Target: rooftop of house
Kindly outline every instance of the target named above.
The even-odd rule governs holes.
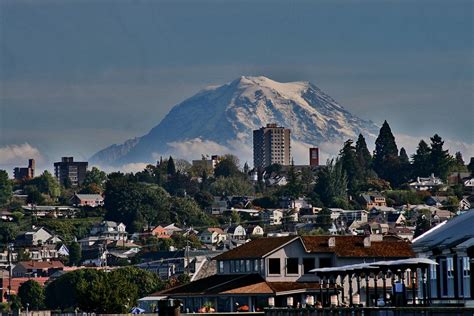
[[[237,294],[275,294],[291,291],[304,291],[308,289],[319,289],[319,283],[315,282],[267,282],[258,274],[235,274],[233,275],[215,275],[194,281],[185,285],[169,289],[151,295],[153,296],[172,295],[198,295]]]
[[[224,234],[224,232],[221,228],[217,227],[210,227],[206,229],[207,232],[212,233],[216,232],[216,233],[220,234]]]
[[[75,197],[76,197],[82,200],[103,200],[103,199],[102,195],[98,194],[77,194],[76,192]]]
[[[64,264],[60,261],[44,261],[40,262],[36,261],[23,261],[18,263],[18,265],[22,266],[26,269],[28,270],[39,269],[53,269],[64,268]]]
[[[371,241],[369,247],[363,240],[370,237],[358,236],[286,236],[284,237],[274,237],[257,239],[217,256],[215,260],[227,260],[247,258],[260,258],[265,256],[289,243],[299,239],[302,243],[308,253],[333,253],[339,257],[393,258],[414,256],[412,249],[410,244],[400,239],[383,239],[380,241]],[[330,246],[330,239],[335,243]]]
[[[370,246],[364,246],[364,239],[370,237],[360,236],[303,236],[302,239],[307,250],[312,253],[323,252],[335,253],[339,257],[369,257],[373,258],[406,257],[410,257],[414,256],[414,252],[412,251],[411,244],[399,239],[384,239],[380,241],[371,241]],[[329,246],[329,238],[335,237],[335,245],[332,247]]]
[[[414,251],[427,251],[432,250],[435,248],[442,250],[456,246],[470,239],[474,238],[474,210],[470,210],[460,215],[455,217],[448,221],[434,227],[417,238],[413,242]]]

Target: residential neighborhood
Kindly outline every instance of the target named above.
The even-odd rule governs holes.
[[[56,177],[46,171],[37,177],[29,176],[9,180],[11,196],[3,204],[0,231],[4,249],[1,259],[3,284],[15,284],[4,289],[3,301],[8,303],[26,282],[34,282],[44,291],[71,275],[93,271],[98,277],[109,270],[119,275],[125,266],[154,280],[153,291],[137,298],[136,306],[151,313],[163,298],[182,301],[181,310],[188,313],[200,312],[205,305],[218,312],[252,311],[257,312],[272,307],[299,307],[309,299],[323,307],[332,306],[335,296],[340,306],[378,306],[382,299],[384,306],[401,305],[395,289],[401,283],[404,287],[403,304],[418,305],[456,303],[466,307],[472,305],[473,281],[470,274],[474,260],[471,241],[474,237],[471,182],[473,175],[463,171],[473,167],[454,162],[441,180],[434,171],[428,176],[417,176],[416,153],[409,171],[399,170],[403,175],[373,178],[371,173],[363,173],[362,165],[370,161],[353,160],[365,150],[355,149],[348,140],[337,161],[322,165],[312,159],[309,165],[281,165],[258,153],[259,168],[239,167],[238,157],[213,155],[211,159],[196,160],[185,169],[178,171],[173,157],[162,159],[135,174],[106,173],[95,167],[88,171],[86,162],[75,162],[73,157],[65,157],[56,165]],[[285,142],[264,138],[254,146],[275,141],[274,148],[290,151]],[[279,126],[267,125],[263,133],[281,133]],[[370,160],[375,169],[376,155]],[[440,140],[434,136],[432,147]],[[79,175],[75,168],[85,168]],[[357,142],[364,143],[362,134]],[[315,148],[309,148],[310,158]],[[385,172],[382,164],[379,174]],[[331,181],[340,185],[331,187]]]

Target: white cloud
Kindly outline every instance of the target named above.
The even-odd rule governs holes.
[[[16,144],[8,145],[4,147],[0,147],[0,165],[8,165],[15,164],[22,165],[26,163],[28,158],[29,159],[33,158],[37,160],[42,160],[42,156],[39,150],[27,143],[22,144]]]
[[[166,144],[170,147],[169,153],[180,158],[188,160],[196,159],[200,158],[202,154],[216,154],[221,155],[229,153],[233,151],[232,149],[226,146],[221,145],[213,141],[209,140],[204,140],[199,138],[192,139],[180,142],[171,142]]]
[[[455,140],[447,139],[443,138],[444,142],[444,148],[448,149],[450,154],[453,155],[458,151],[462,153],[465,162],[468,162],[470,157],[474,157],[474,144]],[[430,145],[430,137],[416,137],[403,134],[396,134],[395,136],[398,148],[404,147],[410,157],[415,152],[419,142],[422,138]]]
[[[92,165],[104,171],[107,173],[115,172],[130,173],[134,173],[139,172],[144,170],[146,166],[150,164],[151,163],[140,162],[136,162],[138,163],[130,163],[119,166],[112,166]]]

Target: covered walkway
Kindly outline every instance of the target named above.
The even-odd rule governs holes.
[[[385,306],[389,305],[396,306],[413,305],[428,306],[431,300],[428,273],[429,265],[438,265],[434,260],[423,258],[411,258],[409,259],[386,261],[378,261],[370,263],[359,264],[336,267],[314,269],[310,271],[315,273],[321,278],[322,287],[341,287],[341,292],[336,294],[337,298],[323,302],[323,306],[329,306],[333,305],[342,306]],[[360,301],[361,295],[361,285],[362,281],[365,286],[365,305]],[[346,301],[345,285],[348,285],[348,295],[349,301]],[[387,281],[390,281],[391,287],[387,288]],[[411,301],[407,300],[410,293]],[[382,284],[379,288],[380,279]],[[375,298],[373,301],[371,297]]]

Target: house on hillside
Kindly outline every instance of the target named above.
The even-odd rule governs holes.
[[[268,306],[270,297],[276,307],[287,307],[289,302],[294,307],[303,303],[308,295],[315,297],[315,301],[323,302],[325,306],[330,306],[330,296],[341,292],[341,288],[318,277],[310,271],[316,268],[327,268],[359,263],[408,258],[413,256],[410,244],[397,238],[385,239],[381,238],[373,240],[369,237],[359,236],[288,236],[286,237],[259,238],[224,253],[214,258],[217,263],[217,274],[190,283],[182,286],[165,290],[149,296],[147,300],[162,298],[172,298],[181,300],[185,311],[196,312],[206,303],[210,303],[217,312],[236,312],[240,306],[247,306],[247,311],[261,311]],[[340,299],[348,303],[347,281]],[[367,289],[363,285],[360,290],[363,299]],[[374,296],[373,290],[369,289],[370,296]],[[319,282],[325,282],[322,288]],[[389,278],[387,282],[391,286]]]
[[[444,185],[443,181],[439,178],[434,176],[432,173],[430,177],[417,177],[416,180],[409,183],[409,187],[413,190],[418,191],[431,191],[438,188],[443,185]]]
[[[13,268],[12,273],[14,277],[46,277],[51,275],[59,270],[63,270],[65,265],[60,261],[43,261],[41,262],[37,261],[21,261]]]
[[[387,206],[386,200],[384,196],[378,192],[367,192],[369,193],[365,193],[361,194],[361,198],[365,207],[365,209],[369,210],[373,208],[374,207],[383,207]]]
[[[227,235],[221,228],[215,227],[209,227],[200,234],[199,237],[200,241],[205,244],[212,244],[214,245],[226,240],[227,239]]]
[[[241,225],[232,225],[228,227],[227,227],[225,231],[225,232],[227,235],[227,239],[234,240],[240,240],[238,241],[246,240],[247,234],[245,228]]]
[[[55,244],[62,241],[62,239],[43,227],[35,227],[31,230],[23,233],[18,236],[15,241],[16,246],[25,247],[39,246],[45,244]]]
[[[247,225],[246,232],[247,236],[252,237],[262,237],[264,234],[264,230],[261,226],[257,225],[249,225],[248,227]]]
[[[263,211],[262,211],[260,215],[263,222],[268,225],[280,225],[282,224],[283,216],[283,211],[278,209],[267,209]]]
[[[98,236],[104,240],[127,240],[128,234],[126,231],[126,226],[122,223],[118,223],[111,221],[104,221],[100,223],[95,225],[91,229],[90,234],[93,236]]]
[[[99,207],[104,205],[104,198],[99,194],[79,194],[75,193],[73,197],[70,200],[72,205],[77,206]]]

